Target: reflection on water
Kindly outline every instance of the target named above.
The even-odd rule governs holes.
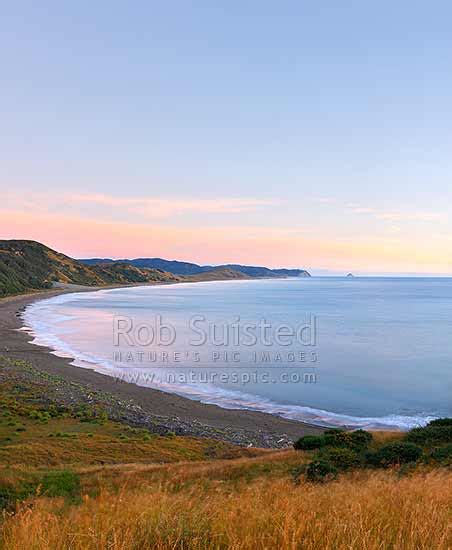
[[[452,415],[452,279],[358,278],[313,278],[297,279],[217,282],[129,288],[65,295],[32,304],[25,313],[25,319],[39,343],[49,345],[60,353],[74,357],[77,365],[91,368],[145,386],[155,387],[228,408],[249,408],[325,424],[347,424],[365,426],[396,426],[406,428],[437,416]]]

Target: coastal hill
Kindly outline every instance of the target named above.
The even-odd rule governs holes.
[[[239,271],[227,268],[219,267],[221,268],[214,268],[210,271],[203,272],[196,274],[183,277],[184,276],[179,276],[179,280],[200,281],[227,280],[240,279],[249,279],[250,277],[243,273]]]
[[[1,240],[0,245],[0,296],[25,292],[29,290],[36,290],[50,288],[56,283],[73,284],[91,286],[103,286],[111,284],[125,284],[145,282],[174,282],[180,280],[173,275],[159,270],[141,269],[127,264],[117,263],[110,265],[87,266],[38,242],[25,240]]]
[[[157,261],[143,259],[114,261],[109,259],[101,260],[75,260],[38,242],[27,240],[0,240],[0,297],[13,294],[18,294],[31,290],[47,289],[60,284],[71,284],[89,286],[98,286],[149,283],[165,283],[216,280],[243,279],[258,277],[275,277],[294,276],[294,271],[310,276],[302,270],[274,270],[245,266],[198,266],[182,262]]]
[[[217,266],[207,265],[202,266],[194,263],[163,259],[161,258],[148,258],[126,259],[118,260],[94,258],[92,259],[80,259],[79,261],[87,265],[111,264],[119,262],[129,264],[139,268],[143,268],[160,269],[175,275],[187,276],[188,275],[196,275],[217,270],[232,270],[236,272],[240,272],[252,278],[269,278],[292,277],[310,277],[310,275],[306,270],[298,269],[272,269],[260,266],[249,266],[237,264],[226,264]]]

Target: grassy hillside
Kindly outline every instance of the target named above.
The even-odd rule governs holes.
[[[306,270],[292,269],[271,269],[260,266],[247,266],[236,264],[226,264],[228,265],[219,266],[220,269],[225,268],[239,271],[250,277],[257,278],[269,278],[292,277],[310,277],[310,274]]]
[[[54,281],[86,285],[102,284],[102,279],[89,267],[74,261],[66,256],[54,251],[39,243],[31,241],[10,240],[12,241],[0,241],[0,295],[23,292],[29,289],[37,289],[50,288]]]
[[[208,281],[221,280],[248,279],[249,277],[245,274],[239,271],[227,268],[222,268],[220,269],[213,269],[212,271],[204,272],[198,274],[185,277],[186,280],[195,281]]]
[[[22,293],[31,290],[38,290],[50,288],[56,283],[96,286],[139,283],[168,282],[176,282],[183,279],[171,273],[157,269],[141,268],[125,263],[118,262],[92,265],[86,265],[80,262],[53,250],[38,242],[22,240],[1,240],[0,245],[0,296]],[[225,270],[223,278],[233,278],[232,272]],[[222,278],[220,273],[215,273],[212,278]],[[209,280],[209,275],[205,274],[205,280]]]
[[[0,297],[24,292],[51,288],[56,283],[89,286],[97,286],[146,283],[161,283],[239,279],[259,277],[310,276],[307,272],[300,270],[271,270],[266,268],[235,265],[229,265],[216,267],[208,266],[199,266],[195,264],[157,259],[144,259],[117,261],[106,260],[75,260],[34,241],[22,240],[0,240]],[[161,268],[166,266],[167,270]]]
[[[108,261],[104,263],[86,264],[71,258],[53,250],[38,242],[22,240],[0,240],[0,297],[14,294],[18,294],[32,290],[39,290],[51,288],[55,283],[96,286],[147,283],[164,283],[217,280],[244,279],[247,275],[229,268],[215,269],[194,275],[179,276],[163,270],[137,266],[124,262],[114,262]]]
[[[23,473],[58,467],[85,467],[90,465],[130,463],[138,462],[144,464],[199,460],[214,458],[252,456],[256,451],[238,447],[224,441],[195,437],[180,437],[155,425],[144,428],[135,427],[126,423],[113,420],[107,402],[103,405],[94,391],[85,392],[85,401],[62,380],[48,375],[17,377],[17,371],[33,367],[0,357],[0,502],[2,497],[2,483],[4,474],[11,467],[19,468]],[[57,386],[59,396],[49,400],[44,394],[49,386]],[[61,394],[71,391],[70,399],[62,399]]]
[[[123,264],[113,263],[113,264],[100,265],[92,266],[91,269],[95,274],[101,278],[104,284],[123,284],[138,283],[161,282],[176,282],[180,280],[180,278],[170,273],[155,269],[143,269],[127,264]]]
[[[260,266],[249,266],[238,264],[229,264],[216,266],[204,265],[202,266],[197,264],[172,260],[167,260],[160,258],[137,258],[128,260],[117,260],[122,263],[127,263],[136,267],[145,268],[160,269],[181,276],[191,276],[198,275],[209,272],[216,272],[224,270],[229,271],[238,272],[252,278],[303,277],[309,277],[310,275],[306,270],[294,269],[271,269]],[[115,262],[111,259],[82,259],[81,262],[87,265],[105,264]]]
[[[110,490],[104,478],[107,469],[93,473],[81,470],[71,485],[78,483],[84,496],[79,504],[69,505],[61,498],[36,498],[31,506],[26,504],[13,516],[7,516],[3,526],[3,545],[10,550],[59,548],[76,550],[127,549],[247,549],[376,550],[387,549],[448,550],[452,543],[452,529],[450,519],[450,490],[452,475],[450,471],[431,471],[398,479],[394,472],[367,472],[357,475],[349,474],[333,485],[293,484],[287,472],[293,462],[293,455],[280,453],[266,458],[239,460],[227,463],[162,467],[115,469],[112,473],[116,478],[116,488]]]
[[[393,549],[446,550],[452,545],[451,501],[452,471],[445,469],[420,469],[405,476],[394,470],[350,472],[332,483],[312,483],[303,479],[295,485],[291,473],[309,459],[293,451],[276,451],[253,457],[168,464],[84,467],[41,473],[39,489],[13,514],[5,516],[0,537],[5,547],[12,550],[57,548],[66,549],[143,549],[151,548],[222,549],[231,548],[248,550],[276,548],[286,549],[365,550]],[[32,484],[29,471],[10,469],[6,474],[13,488],[19,478]]]

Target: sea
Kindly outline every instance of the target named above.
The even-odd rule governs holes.
[[[452,415],[452,278],[313,277],[188,283],[132,287],[65,294],[31,303],[23,313],[24,329],[32,334],[35,345],[51,347],[54,354],[71,358],[75,366],[91,369],[125,381],[226,408],[255,410],[320,425],[405,430],[428,423],[432,419]]]

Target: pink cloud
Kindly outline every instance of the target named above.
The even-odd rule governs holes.
[[[203,199],[177,198],[167,198],[147,196],[141,197],[128,197],[94,193],[85,193],[81,194],[67,193],[58,194],[52,193],[29,193],[26,198],[22,194],[9,191],[3,194],[3,207],[14,209],[48,212],[57,210],[61,212],[67,212],[75,206],[82,208],[88,206],[96,208],[100,216],[111,218],[111,214],[115,212],[125,213],[131,215],[137,214],[146,219],[161,219],[188,213],[204,213],[221,214],[244,213],[275,205],[279,202],[272,199],[246,198],[225,198]]]
[[[121,257],[160,256],[171,259],[189,260],[201,263],[222,263],[235,262],[273,266],[302,267],[311,267],[346,270],[385,271],[452,272],[452,261],[443,251],[451,248],[451,239],[446,236],[433,246],[430,239],[413,241],[395,237],[382,239],[360,237],[347,241],[331,238],[317,239],[286,228],[246,227],[234,226],[193,228],[173,225],[169,226],[105,222],[95,221],[59,214],[26,213],[18,211],[0,210],[0,238],[14,238],[33,239],[74,257]]]

